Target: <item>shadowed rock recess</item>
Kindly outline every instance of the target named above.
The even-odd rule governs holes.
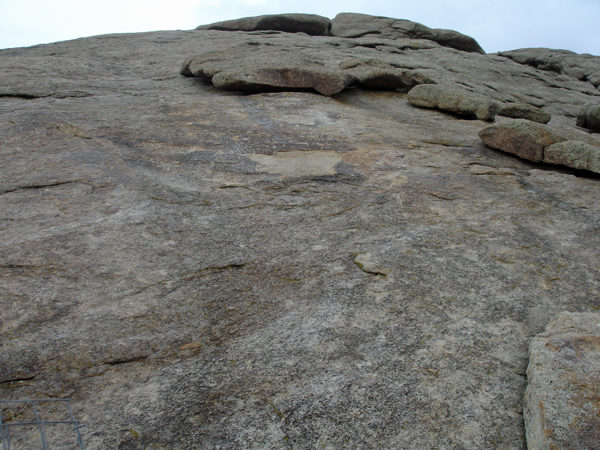
[[[195,30],[106,35],[0,52],[0,399],[70,398],[87,449],[526,449],[559,448],[597,448],[597,377],[600,274],[600,137],[598,123],[600,57],[536,48],[486,55],[472,37],[406,20],[344,13],[331,20],[307,14],[261,16],[202,26]],[[41,448],[33,432],[15,427],[10,430],[15,448]],[[26,415],[20,406],[2,404],[2,422],[17,423]],[[50,433],[50,448],[71,448],[68,431]],[[62,420],[56,411],[48,410],[46,420]]]

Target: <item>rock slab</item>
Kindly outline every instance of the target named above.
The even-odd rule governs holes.
[[[573,129],[573,140],[594,145],[600,137],[574,127],[580,107],[600,94],[590,83],[492,55],[461,52],[426,39],[388,38],[376,34],[347,38],[275,31],[178,30],[94,37],[0,52],[0,399],[71,397],[76,417],[88,425],[82,430],[86,450],[292,449],[523,450],[525,441],[522,410],[529,342],[559,311],[597,311],[600,286],[600,179],[579,171],[522,160],[484,145],[477,135],[488,123],[409,104],[407,89],[393,89],[400,80],[408,86],[429,79],[502,104],[521,102],[552,113],[552,129]],[[283,92],[223,90],[209,80],[221,73],[244,81],[265,67],[240,60],[272,48],[302,63],[289,67],[351,74],[358,82],[333,96],[317,95],[313,88],[288,88]],[[204,56],[188,66],[201,77],[180,76],[180,62],[201,52]],[[33,441],[19,448],[40,448]]]
[[[588,138],[585,133],[577,135],[575,130],[566,130],[522,119],[511,121],[505,121],[480,130],[478,134],[484,143],[490,147],[514,154],[524,159],[539,163],[559,164],[574,168],[600,173],[600,146],[597,141]]]
[[[349,87],[360,86],[390,90],[408,88],[424,83],[435,83],[432,79],[416,71],[399,68],[382,60],[349,58],[346,49],[334,47],[324,54],[313,47],[294,45],[278,45],[274,43],[253,41],[214,52],[209,52],[191,57],[185,60],[180,70],[181,75],[201,77],[210,79],[215,87],[226,90],[260,92],[310,89],[327,96],[337,94]]]
[[[235,31],[265,31],[269,30],[293,33],[297,33],[302,32],[311,35],[328,35],[331,24],[329,19],[324,17],[312,14],[293,14],[264,15],[224,21],[197,27],[196,30],[212,30]]]
[[[578,450],[600,450],[600,313],[574,313],[564,312],[551,322],[543,333],[536,336],[530,344],[530,362],[527,370],[528,384],[525,395],[524,416],[529,450],[547,450],[551,449]]]
[[[435,108],[462,116],[488,121],[493,121],[497,111],[497,103],[491,100],[476,94],[473,94],[463,89],[446,85],[422,85],[414,88],[410,91],[407,97],[410,103],[418,107],[431,108]]]

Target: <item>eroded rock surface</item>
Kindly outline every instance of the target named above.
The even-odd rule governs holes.
[[[252,41],[221,51],[211,52],[189,58],[183,64],[180,71],[184,76],[196,76],[210,79],[215,87],[230,90],[257,92],[288,90],[313,89],[319,93],[328,96],[337,94],[348,87],[361,86],[391,90],[409,88],[422,83],[436,83],[428,77],[415,71],[400,68],[383,60],[374,60],[350,58],[344,48],[338,51],[335,47],[328,52],[324,52],[314,45],[294,45],[285,40],[274,43]]]
[[[600,141],[595,140],[584,133],[578,133],[576,129],[567,129],[540,124],[521,119],[513,121],[505,121],[483,129],[479,132],[479,136],[485,144],[493,148],[517,155],[521,158],[536,162],[543,162],[553,164],[559,164],[578,169],[583,169],[599,173],[598,157],[600,156]]]
[[[493,121],[495,117],[498,107],[496,102],[479,95],[474,95],[463,89],[452,87],[445,85],[422,85],[411,90],[407,97],[410,103],[416,106],[428,108],[435,108],[463,116],[475,118],[487,121]]]
[[[599,99],[600,91],[588,82],[518,63],[506,57],[457,51],[427,39],[391,38],[375,34],[349,38],[266,31],[193,30],[102,36],[0,52],[0,101],[0,343],[0,397],[8,399],[71,397],[76,417],[88,425],[83,429],[85,449],[345,449],[368,448],[524,449],[523,409],[529,338],[537,334],[561,311],[594,312],[600,305],[599,180],[590,173],[531,162],[488,147],[477,136],[489,123],[410,104],[406,92],[430,80],[502,104],[524,103],[552,114],[548,125],[568,141],[596,146],[599,136],[574,127],[583,104]],[[189,64],[207,73],[257,76],[228,66],[227,54],[243,57],[242,48],[276,49],[301,56],[324,73],[350,73],[356,84],[328,97],[311,91],[262,92],[221,90],[205,77],[183,77],[178,71],[182,62],[201,53],[215,58]]]
[[[508,122],[502,122],[484,129],[479,132],[479,136],[485,144],[493,148],[517,155],[521,158],[535,162],[542,162],[544,159],[544,150],[553,144],[567,140],[567,138],[561,135],[558,131],[548,127],[522,119]]]
[[[277,15],[265,15],[238,19],[214,23],[197,27],[196,30],[214,30],[237,31],[264,31],[268,30],[295,33],[303,32],[312,35],[328,35],[331,24],[329,19],[321,16],[310,14],[279,14]]]
[[[527,370],[528,382],[525,396],[524,415],[527,434],[528,450],[561,449],[600,449],[600,313],[562,313],[548,325],[544,333],[537,335],[532,341],[530,347],[530,362]]]
[[[600,56],[596,56],[587,54],[579,54],[566,50],[561,50],[542,48],[528,48],[510,51],[500,52],[499,55],[507,57],[521,64],[530,65],[542,70],[557,72],[583,81],[587,80],[595,86],[600,86]]]
[[[590,102],[586,103],[577,117],[577,126],[587,128],[595,132],[600,132],[600,102]]]
[[[522,103],[510,103],[508,104],[501,104],[498,108],[498,115],[513,118],[521,118],[545,124],[551,121],[551,114],[534,106]]]

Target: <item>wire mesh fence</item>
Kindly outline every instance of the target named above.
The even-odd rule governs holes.
[[[0,433],[2,440],[2,450],[65,450],[84,449],[83,439],[80,430],[85,425],[76,420],[71,408],[69,399],[29,399],[27,400],[0,400]]]

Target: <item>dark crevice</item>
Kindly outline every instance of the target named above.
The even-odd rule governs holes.
[[[53,183],[36,185],[19,186],[14,188],[8,189],[3,189],[5,190],[0,189],[0,195],[22,190],[33,190],[42,189],[59,186],[69,184],[74,184],[79,183],[90,184],[89,182],[78,180],[72,180],[70,181],[61,181]],[[92,187],[96,187],[92,185]]]
[[[118,359],[110,361],[108,361],[104,364],[107,364],[111,366],[113,366],[130,363],[135,362],[142,361],[148,358],[148,356],[140,356],[142,357],[138,357],[129,359]]]
[[[38,269],[41,267],[37,266],[30,265],[10,264],[2,264],[4,265],[0,265],[0,269]]]
[[[17,378],[1,381],[0,380],[0,385],[5,384],[29,381],[35,378],[35,375],[31,375],[33,376],[21,378]]]
[[[16,92],[14,93],[0,93],[0,97],[4,97],[19,98],[27,100],[29,100],[41,98],[45,98],[50,96],[53,94],[38,94],[28,93]]]
[[[240,269],[251,263],[251,261],[244,263],[236,263],[228,265],[222,266],[210,267],[203,269],[197,271],[187,275],[183,275],[183,279],[189,280],[198,277],[202,277],[211,274],[215,273],[219,273],[227,270]]]

